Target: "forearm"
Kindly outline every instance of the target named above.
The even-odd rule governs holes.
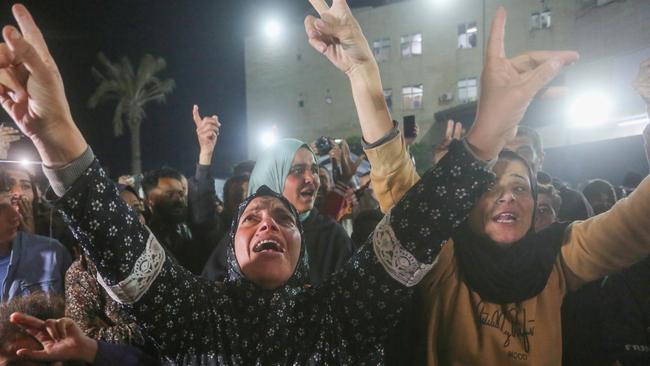
[[[393,125],[389,111],[385,101],[378,67],[376,63],[372,63],[357,67],[348,73],[352,89],[352,92],[364,140],[369,143],[377,141],[392,129]]]
[[[63,123],[56,127],[58,131],[51,133],[42,133],[30,137],[41,158],[44,166],[51,168],[57,168],[65,166],[76,159],[84,153],[88,146],[83,136],[72,120],[67,121],[69,122]]]
[[[649,223],[650,213],[650,178],[646,178],[631,195],[617,202],[609,211],[591,218],[583,222],[576,222],[571,227],[562,250],[562,254],[566,265],[581,281],[588,282],[608,274],[628,267],[647,256],[650,252],[650,227]]]
[[[375,144],[364,144],[364,150],[372,167],[370,175],[373,189],[383,213],[388,212],[420,178],[415,169],[406,150],[403,139],[396,125],[392,130],[379,141]]]
[[[200,165],[209,166],[211,165],[212,157],[214,152],[214,148],[201,148],[200,151],[198,164]]]

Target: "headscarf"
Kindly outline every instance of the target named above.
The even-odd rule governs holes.
[[[283,193],[286,179],[289,174],[293,160],[297,151],[303,147],[307,148],[311,152],[310,147],[305,143],[299,140],[291,138],[286,138],[277,142],[270,148],[265,150],[257,161],[250,177],[248,193],[249,196],[258,190],[261,186],[265,185],[273,191],[279,194]],[[300,221],[304,221],[309,215],[309,211],[299,215]]]
[[[235,237],[239,224],[240,219],[246,208],[254,199],[261,197],[272,197],[277,199],[283,203],[289,210],[296,220],[296,224],[299,231],[301,240],[300,247],[300,254],[293,274],[285,285],[291,287],[301,287],[310,282],[308,274],[309,270],[302,226],[301,222],[298,219],[298,213],[288,200],[283,196],[275,192],[263,184],[257,191],[245,199],[240,205],[238,209],[236,219],[234,219],[229,236],[230,243],[227,254],[228,262],[228,273],[225,282],[240,282],[246,279],[236,258],[234,246],[235,244]]]
[[[510,151],[505,151],[500,154],[500,159],[522,162],[527,168],[534,203],[531,224],[527,233],[523,238],[506,248],[499,246],[490,239],[478,233],[473,232],[467,219],[453,234],[455,257],[457,261],[464,281],[468,287],[479,294],[483,300],[498,304],[517,303],[536,296],[545,288],[562,242],[562,237],[568,224],[554,224],[540,233],[534,232],[535,212],[537,201],[537,185],[536,178],[526,160],[515,153]]]

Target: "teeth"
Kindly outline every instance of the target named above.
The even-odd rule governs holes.
[[[260,252],[264,250],[274,250],[279,252],[283,252],[283,251],[279,243],[273,240],[265,240],[255,244],[255,245],[253,249],[254,252]],[[265,244],[272,244],[271,246],[274,248],[270,248],[270,246]]]
[[[497,222],[502,223],[511,223],[516,221],[517,219],[518,218],[514,215],[510,213],[502,213],[504,214],[497,215],[496,220]]]

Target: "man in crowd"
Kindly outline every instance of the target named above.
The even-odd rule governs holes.
[[[560,209],[562,203],[562,199],[556,189],[550,184],[538,184],[538,192],[537,207],[535,215],[535,230],[538,232],[549,226],[553,223],[557,221],[557,213]]]
[[[145,202],[150,215],[148,223],[151,230],[176,260],[181,265],[195,274],[200,274],[206,259],[218,242],[222,234],[222,229],[215,210],[216,195],[213,180],[210,176],[210,167],[220,125],[216,116],[200,118],[198,106],[194,106],[193,114],[200,150],[195,176],[188,183],[187,194],[182,182],[183,178],[181,174],[171,168],[164,168],[145,174],[142,184],[145,195]]]
[[[610,182],[602,179],[593,179],[586,184],[582,191],[584,195],[594,210],[594,214],[599,214],[608,210],[616,203],[617,199],[614,187]]]

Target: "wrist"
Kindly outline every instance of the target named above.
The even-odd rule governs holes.
[[[83,336],[82,343],[80,351],[80,361],[90,364],[94,363],[97,355],[98,349],[98,342],[90,337]]]
[[[212,156],[213,154],[213,150],[209,150],[211,151],[201,151],[199,155],[199,165],[211,165]]]
[[[351,82],[360,81],[362,82],[370,80],[380,79],[379,68],[373,57],[371,60],[363,63],[353,65],[346,73]]]
[[[42,162],[46,167],[53,168],[57,168],[65,166],[79,157],[85,152],[88,146],[82,134],[76,127],[70,128],[65,128],[57,127],[57,131],[52,134],[44,133],[40,136],[34,135],[31,139],[41,158]],[[74,126],[73,122],[69,123]]]

